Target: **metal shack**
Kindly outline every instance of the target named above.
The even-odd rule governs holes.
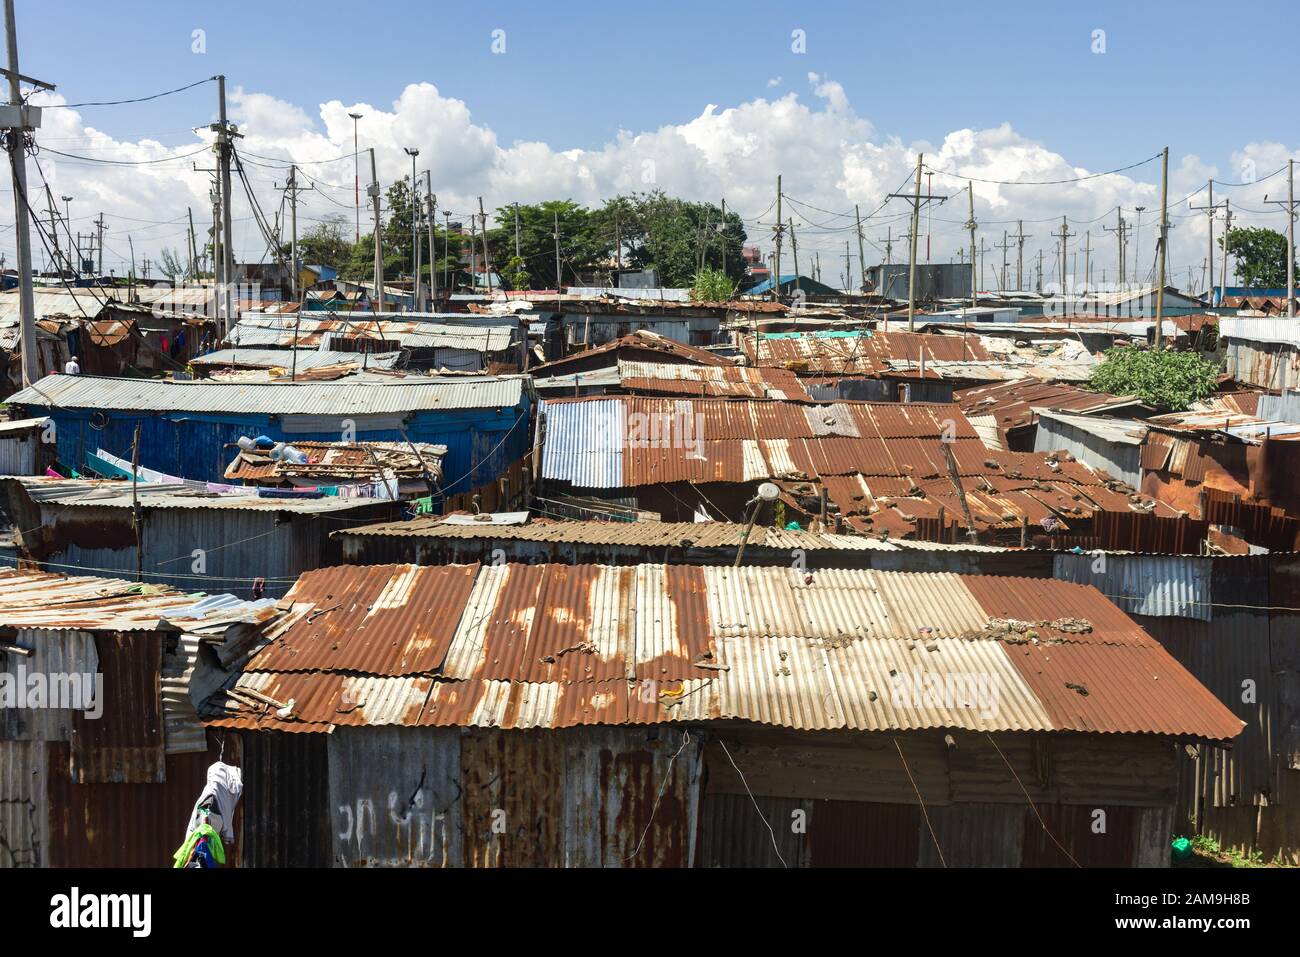
[[[65,467],[84,468],[87,454],[102,449],[129,461],[136,427],[140,426],[139,464],[164,473],[202,481],[221,482],[239,437],[265,435],[277,440],[312,439],[323,441],[414,441],[446,445],[444,493],[449,497],[497,483],[529,449],[533,392],[526,376],[462,377],[405,382],[235,383],[128,379],[51,375],[8,400],[38,415],[48,415],[56,422],[58,454]]]
[[[850,570],[644,566],[501,565],[345,567],[308,573],[285,598],[293,607],[202,709],[208,727],[239,731],[244,759],[246,864],[365,866],[1164,866],[1173,834],[1179,745],[1234,740],[1244,725],[1154,640],[1093,587],[1045,580]]]
[[[190,811],[203,786],[208,766],[219,758],[238,765],[238,741],[230,735],[224,745],[202,727],[189,694],[201,644],[253,632],[278,614],[271,602],[241,602],[228,595],[204,599],[161,588],[145,594],[136,582],[0,569],[0,867],[167,867],[181,842]],[[95,696],[95,706],[87,708],[87,690]]]
[[[340,528],[398,517],[400,503],[376,499],[296,496],[262,497],[256,493],[218,494],[183,485],[140,483],[133,494],[132,482],[68,480],[32,476],[0,478],[0,505],[15,527],[15,558],[59,571],[101,573],[135,577],[139,568],[141,581],[189,590],[229,592],[248,597],[259,579],[265,596],[281,596],[302,572],[341,562],[341,547],[329,535]],[[139,503],[138,530],[133,504]]]

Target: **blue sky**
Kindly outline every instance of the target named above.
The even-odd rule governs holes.
[[[559,3],[316,2],[309,5],[267,2],[183,3],[145,0],[123,5],[18,0],[24,72],[53,80],[71,100],[114,98],[156,91],[220,71],[246,89],[268,92],[309,109],[328,99],[389,103],[406,83],[427,80],[471,105],[475,119],[493,128],[504,142],[540,138],[559,148],[595,148],[622,129],[643,130],[691,118],[708,102],[729,105],[772,92],[766,81],[780,75],[785,87],[811,70],[838,80],[860,113],[884,133],[933,140],[954,129],[1011,122],[1019,132],[1091,167],[1106,168],[1132,151],[1123,144],[1163,145],[1213,161],[1227,157],[1224,145],[1285,134],[1295,89],[1249,76],[1250,56],[1221,29],[1225,8],[1207,3],[929,3],[923,16],[912,3],[657,2],[637,5],[581,0]],[[141,106],[84,111],[89,121],[118,136],[184,129],[212,106],[207,89]],[[1232,21],[1256,38],[1300,24],[1294,1],[1233,5]],[[806,30],[808,52],[798,56],[790,50],[792,29]],[[191,30],[207,30],[207,54],[191,53]],[[492,30],[505,29],[507,53],[495,56],[490,50]],[[1091,53],[1094,29],[1106,30],[1106,53]]]
[[[1205,3],[930,3],[922,16],[912,5],[868,3],[558,3],[272,2],[99,4],[17,0],[22,72],[57,83],[67,102],[140,97],[225,72],[246,154],[304,163],[326,184],[301,213],[307,223],[345,211],[350,203],[351,108],[362,109],[361,146],[376,148],[381,181],[390,182],[410,169],[401,147],[417,144],[446,210],[565,196],[592,204],[613,193],[655,186],[691,199],[726,197],[760,245],[771,233],[769,206],[777,173],[783,173],[804,248],[842,261],[846,217],[857,203],[866,213],[905,180],[918,148],[936,168],[994,180],[1060,179],[1125,166],[1170,147],[1171,269],[1189,277],[1201,269],[1208,222],[1185,203],[1210,178],[1244,183],[1232,195],[1243,223],[1282,226],[1277,209],[1262,202],[1280,181],[1248,184],[1284,165],[1300,144],[1294,120],[1294,84],[1262,54],[1250,55],[1223,29],[1225,10]],[[215,87],[208,85],[147,103],[48,112],[40,143],[100,162],[41,157],[53,190],[72,195],[76,229],[105,211],[122,262],[126,233],[147,253],[185,240],[176,223],[191,206],[202,219],[209,184],[187,155],[203,144],[192,130],[214,119]],[[1159,165],[1149,163],[1126,174],[1064,187],[976,186],[976,215],[990,244],[1019,217],[1051,257],[1051,232],[1066,214],[1076,232],[1068,252],[1092,229],[1097,271],[1118,257],[1100,227],[1122,206],[1130,222],[1157,205]],[[1295,34],[1297,4],[1265,1],[1231,8],[1232,28],[1254,38]],[[947,261],[964,245],[965,202],[932,209],[926,225],[936,261]],[[251,214],[236,196],[236,252],[255,259],[266,247]],[[263,205],[276,205],[285,171],[273,164],[250,170]],[[1155,217],[1148,211],[1136,251],[1141,269],[1151,269]],[[906,228],[894,203],[869,223],[871,235]],[[175,153],[165,165],[114,166],[102,160],[155,161],[150,139]],[[966,180],[937,174],[934,189],[958,197]],[[11,209],[0,212],[0,253],[11,245]],[[206,53],[193,52],[195,30],[203,30]]]

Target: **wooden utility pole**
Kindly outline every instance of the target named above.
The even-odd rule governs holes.
[[[968,181],[969,214],[966,226],[970,235],[971,275],[971,306],[975,307],[978,303],[978,269],[976,261],[977,250],[976,243],[976,234],[977,224],[975,220],[973,198],[973,182]]]
[[[782,211],[782,177],[778,173],[777,184],[775,240],[775,251],[773,285],[773,302],[779,301],[781,281],[780,266],[783,228]]]
[[[1214,225],[1216,212],[1219,207],[1214,203],[1213,194],[1213,179],[1209,179],[1208,184],[1208,198],[1206,206],[1196,207],[1190,207],[1195,211],[1202,211],[1207,214],[1208,226],[1208,240],[1207,271],[1210,285],[1212,286],[1214,275]],[[1211,305],[1214,305],[1212,289],[1211,291]]]
[[[894,243],[892,239],[892,226],[887,228],[887,236],[883,238],[878,237],[878,241],[884,242],[885,246],[886,260],[886,264],[892,264],[892,248]],[[882,287],[884,285],[882,276]]]
[[[859,205],[855,203],[855,216],[857,225],[856,230],[859,256],[860,276],[860,290],[865,294],[866,288],[866,274],[864,242],[864,235]]]
[[[721,198],[721,223],[719,227],[719,231],[721,251],[721,268],[724,275],[726,274],[726,257],[727,247],[726,230],[727,226],[726,221],[726,203],[725,198]],[[619,261],[621,270],[621,232],[620,230],[619,253]]]
[[[225,90],[225,75],[218,75],[219,121],[217,127],[217,148],[220,177],[222,233],[222,282],[218,294],[225,320],[217,324],[222,335],[228,335],[235,323],[234,310],[234,275],[232,209],[232,192],[230,166],[232,151],[232,128],[228,121]]]
[[[1287,317],[1294,317],[1296,313],[1295,276],[1295,250],[1294,231],[1296,203],[1294,197],[1294,160],[1288,158],[1288,189],[1286,201],[1271,200],[1265,195],[1265,202],[1284,208],[1287,215]]]
[[[908,200],[912,207],[909,239],[908,322],[909,331],[914,331],[915,324],[917,251],[919,228],[919,211],[923,202],[928,203],[936,200],[942,202],[946,200],[946,196],[936,196],[929,192],[923,197],[920,190],[923,161],[923,154],[918,153],[913,192],[909,193],[895,193],[887,194],[887,198],[902,198]]]
[[[29,200],[25,164],[27,132],[34,128],[32,121],[38,121],[39,111],[25,105],[20,88],[19,63],[13,0],[5,0],[9,92],[10,109],[16,112],[13,125],[9,129],[8,142],[15,209],[15,228],[19,290],[22,380],[25,388],[41,378],[37,351],[31,250],[29,231],[32,212]],[[54,89],[51,85],[35,81],[35,85],[50,90]]]
[[[471,212],[469,216],[471,229],[470,234],[470,265],[471,291],[476,293],[478,286],[476,262],[478,256],[477,247],[477,215]]]
[[[1164,290],[1166,283],[1168,224],[1167,190],[1168,182],[1168,146],[1162,150],[1161,185],[1161,211],[1158,242],[1157,261],[1157,277],[1155,331],[1155,346],[1157,350],[1163,349]]]
[[[1023,251],[1026,238],[1032,238],[1032,234],[1023,234],[1023,221],[1018,220],[1016,236],[1018,253],[1017,260],[1017,291],[1023,291],[1025,287],[1023,283]]]

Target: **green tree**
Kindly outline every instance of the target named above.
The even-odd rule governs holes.
[[[169,280],[174,282],[184,277],[188,270],[188,263],[183,259],[175,248],[164,247],[160,250],[158,264],[159,272]]]
[[[1285,287],[1287,270],[1286,260],[1287,244],[1285,234],[1274,230],[1260,227],[1231,228],[1225,237],[1220,239],[1221,248],[1236,259],[1237,270],[1242,286],[1260,288],[1274,288]]]
[[[553,288],[557,281],[555,265],[555,231],[558,218],[561,271],[560,284],[574,284],[579,270],[587,270],[603,264],[611,253],[613,244],[602,233],[591,211],[570,200],[552,200],[537,204],[523,204],[500,207],[496,212],[497,227],[488,231],[488,243],[494,267],[503,270],[515,254],[515,217],[517,208],[519,220],[519,256],[528,275],[540,288]]]
[[[736,285],[722,270],[706,267],[695,274],[691,289],[692,298],[696,301],[703,302],[723,302],[728,301],[735,295]]]
[[[354,258],[354,244],[350,238],[353,231],[352,222],[342,214],[329,217],[313,225],[298,237],[299,260],[304,264],[323,264],[341,270]],[[287,257],[291,251],[291,243],[285,243],[282,252]]]
[[[743,221],[732,212],[723,217],[720,207],[710,203],[692,203],[654,191],[649,193],[620,196],[606,202],[596,216],[602,232],[612,238],[615,231],[621,232],[625,248],[625,264],[634,268],[654,268],[663,286],[688,286],[701,268],[724,269],[727,275],[737,283],[745,275],[741,251],[746,236]]]
[[[1184,411],[1194,402],[1207,398],[1214,390],[1219,369],[1218,364],[1203,358],[1196,352],[1186,352],[1116,347],[1106,351],[1104,361],[1095,369],[1089,383],[1091,388],[1115,395],[1134,395],[1163,411]]]

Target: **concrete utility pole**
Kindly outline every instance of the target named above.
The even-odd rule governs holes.
[[[230,167],[232,148],[232,130],[228,122],[225,89],[225,75],[218,75],[219,119],[217,145],[220,174],[222,228],[223,236],[222,252],[223,266],[223,280],[220,298],[224,311],[224,325],[218,324],[223,336],[229,333],[235,322],[233,289],[234,273],[232,216],[232,193]]]
[[[373,202],[374,222],[374,254],[373,277],[375,292],[375,299],[372,303],[372,313],[382,312],[384,304],[381,211],[381,191],[377,173],[377,167],[374,147],[368,150],[370,155],[371,182],[368,186],[368,193]]]
[[[102,237],[104,231],[107,227],[104,222],[104,215],[101,211],[93,224],[96,226],[97,232],[96,236],[97,262],[97,274],[102,277],[104,272],[103,261],[103,244]]]
[[[886,264],[892,264],[892,249],[893,245],[892,234],[892,226],[887,228],[887,236],[882,238],[878,236],[877,240],[885,244]]]
[[[437,292],[438,288],[437,279],[435,233],[437,203],[436,196],[432,193],[431,184],[431,170],[426,169],[426,205],[428,244],[428,251],[430,274],[430,299],[429,303],[430,311],[436,311]]]
[[[1059,254],[1060,278],[1061,292],[1063,300],[1069,293],[1067,281],[1068,271],[1068,239],[1071,234],[1068,228],[1068,218],[1063,216],[1061,230],[1054,234],[1059,240]]]
[[[1126,280],[1126,258],[1125,254],[1127,242],[1126,229],[1126,222],[1122,215],[1122,207],[1117,207],[1117,227],[1102,226],[1103,231],[1115,233],[1117,242],[1118,284],[1121,288]]]
[[[295,302],[300,302],[296,208],[298,199],[297,190],[296,166],[291,164],[287,188],[290,199],[291,217],[291,263],[290,268],[292,297]]]
[[[1091,271],[1090,270],[1090,230],[1087,230],[1085,238],[1085,261],[1083,277],[1083,291],[1086,293],[1090,284]]]
[[[796,296],[800,291],[799,268],[797,248],[797,243],[794,226],[793,219],[789,218],[789,227],[791,238],[791,242],[795,273],[795,284]]]
[[[1163,349],[1163,326],[1164,290],[1166,283],[1166,273],[1168,226],[1167,192],[1168,178],[1168,146],[1162,152],[1161,212],[1158,240],[1155,340],[1155,346],[1157,350]]]
[[[845,290],[846,294],[850,293],[852,286],[851,263],[850,244],[847,240],[845,243]],[[797,274],[797,257],[796,259],[796,276]]]
[[[478,285],[476,263],[478,254],[477,249],[477,215],[472,212],[469,214],[471,230],[470,231],[470,257],[469,267],[471,282],[471,292],[477,292]]]
[[[1294,226],[1296,218],[1294,192],[1294,160],[1288,158],[1288,192],[1286,201],[1271,200],[1265,195],[1265,202],[1284,208],[1287,214],[1287,316],[1293,318],[1296,314],[1295,278],[1295,255]]]
[[[484,267],[487,290],[490,297],[492,293],[492,269],[488,244],[486,218],[481,195],[478,199],[484,260]]]
[[[778,173],[777,184],[775,240],[775,252],[773,278],[773,301],[779,301],[781,289],[781,279],[780,266],[783,228],[782,211],[782,177]]]
[[[1037,268],[1036,291],[1041,294],[1043,285],[1043,251],[1041,246],[1037,253]]]
[[[864,235],[859,205],[855,203],[855,214],[857,226],[856,230],[859,256],[860,276],[860,290],[865,294],[866,288],[866,274],[864,240]]]
[[[1017,291],[1023,291],[1025,287],[1023,283],[1023,251],[1026,238],[1032,238],[1032,234],[1023,234],[1023,221],[1017,220],[1017,231],[1015,235],[1017,242],[1018,253],[1017,258]]]
[[[1209,179],[1208,184],[1208,200],[1205,206],[1190,208],[1195,211],[1202,211],[1207,214],[1208,226],[1208,243],[1207,272],[1210,284],[1212,287],[1214,275],[1214,226],[1216,211],[1219,207],[1214,203],[1213,194],[1213,179]],[[1211,289],[1211,303],[1213,306],[1213,294]]]
[[[190,257],[189,267],[187,271],[187,278],[193,280],[197,278],[198,274],[198,261],[196,240],[193,220],[192,207],[187,206],[189,247]]]
[[[1002,250],[1002,263],[998,287],[1000,292],[1005,292],[1007,288],[1008,272],[1008,257],[1007,252],[1013,246],[1008,240],[1008,232],[1004,230],[1001,244],[995,244],[994,248]]]
[[[977,250],[976,243],[976,234],[977,224],[975,220],[973,198],[973,182],[968,181],[969,216],[965,225],[970,234],[971,276],[972,287],[971,292],[971,307],[978,306],[978,269],[976,261]]]
[[[557,297],[562,289],[561,258],[560,245],[560,234],[558,218],[558,208],[553,210],[554,218],[553,236],[555,249],[555,259],[556,283]]]
[[[1140,283],[1140,274],[1141,265],[1140,254],[1141,222],[1142,214],[1147,208],[1143,206],[1136,206],[1135,210],[1138,216],[1134,234],[1135,255],[1132,273],[1132,282],[1135,287]]]
[[[908,200],[912,206],[909,240],[908,321],[909,332],[914,331],[916,295],[916,272],[919,225],[919,211],[923,202],[928,203],[934,201],[944,202],[947,197],[934,196],[929,190],[923,198],[920,191],[921,176],[923,163],[923,154],[918,153],[913,193],[895,193],[887,194],[887,198],[902,198]]]
[[[29,229],[31,213],[25,166],[27,133],[40,125],[40,108],[25,106],[21,95],[19,63],[13,0],[5,0],[9,93],[9,106],[6,111],[8,122],[8,145],[11,160],[12,186],[15,204],[15,227],[20,308],[22,380],[25,388],[41,378],[36,344],[34,297]],[[45,89],[52,90],[53,86],[37,81],[30,81]]]
[[[47,200],[47,210],[50,221],[52,238],[54,247],[53,252],[56,270],[62,276],[64,268],[64,261],[58,234],[58,220],[52,193],[47,183],[45,189]]]
[[[726,274],[726,254],[727,250],[726,227],[726,203],[725,198],[721,198],[721,222],[719,228],[719,232],[721,252],[721,268],[724,275]],[[621,222],[619,225],[619,266],[621,271]]]
[[[1231,211],[1229,199],[1224,199],[1224,213],[1225,227],[1223,237],[1224,252],[1221,265],[1221,277],[1219,295],[1221,303],[1226,291],[1226,286],[1228,267],[1228,243],[1233,215]]]

